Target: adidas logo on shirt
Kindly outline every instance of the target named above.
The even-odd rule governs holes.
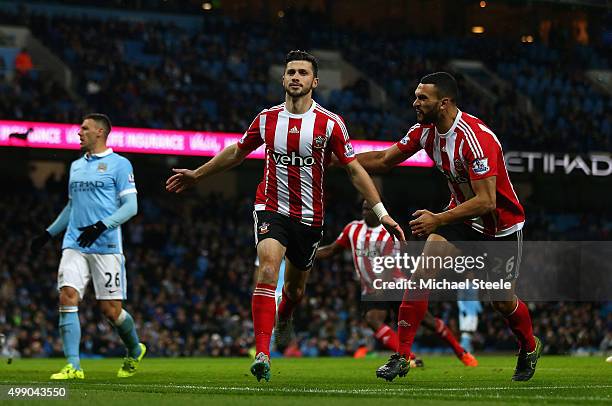
[[[295,125],[294,127],[292,127],[289,131],[289,133],[296,134],[298,134],[300,132]]]

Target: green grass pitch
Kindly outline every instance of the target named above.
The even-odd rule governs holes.
[[[384,358],[353,359],[349,358],[273,359],[271,382],[258,382],[249,372],[250,360],[245,358],[145,358],[136,376],[126,379],[116,378],[115,374],[121,363],[120,359],[84,360],[82,364],[87,379],[68,383],[70,401],[75,404],[103,405],[127,404],[142,406],[154,404],[213,404],[284,405],[358,405],[399,405],[410,401],[425,405],[462,403],[531,404],[537,403],[564,404],[588,403],[612,404],[612,366],[599,357],[562,357],[546,356],[541,358],[534,379],[525,383],[510,382],[516,358],[509,356],[479,356],[480,367],[467,369],[451,356],[425,357],[426,368],[411,370],[406,378],[397,378],[391,383],[375,378],[375,369],[385,362]],[[48,381],[49,375],[63,367],[63,359],[28,359],[14,361],[12,365],[0,364],[0,384],[6,391],[6,385],[48,386],[58,384]],[[49,399],[34,403],[49,404]]]

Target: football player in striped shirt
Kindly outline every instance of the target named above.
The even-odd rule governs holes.
[[[385,228],[397,239],[404,241],[403,230],[387,213],[371,178],[356,160],[346,127],[341,117],[319,105],[311,96],[318,83],[318,61],[310,54],[303,51],[290,51],[286,57],[282,82],[285,92],[285,102],[263,110],[255,118],[240,141],[227,147],[208,162],[194,170],[174,169],[175,174],[167,180],[166,190],[178,193],[204,179],[237,166],[253,151],[261,146],[265,146],[265,165],[263,178],[257,189],[253,215],[255,240],[260,265],[257,278],[257,284],[252,297],[252,311],[257,355],[250,371],[259,380],[270,380],[270,343],[273,327],[278,337],[291,338],[293,311],[303,297],[306,283],[323,231],[324,207],[324,174],[333,154],[346,169],[351,182],[369,203]],[[282,298],[277,311],[274,296],[280,266],[283,256],[286,261],[285,279]]]
[[[468,241],[486,251],[491,251],[488,258],[491,264],[497,262],[500,266],[489,266],[485,277],[495,281],[502,279],[511,283],[511,289],[495,291],[492,306],[501,314],[519,342],[520,350],[512,381],[528,381],[533,375],[543,347],[540,340],[534,336],[528,306],[515,295],[515,283],[519,274],[522,252],[522,231],[525,221],[524,209],[518,199],[508,174],[501,145],[494,132],[479,118],[461,111],[457,106],[458,86],[453,76],[446,72],[436,72],[423,77],[415,90],[414,106],[418,121],[399,142],[384,150],[358,154],[358,159],[368,172],[386,172],[423,148],[446,179],[451,193],[451,200],[446,210],[436,214],[426,210],[416,210],[410,223],[412,234],[427,238],[423,255],[453,255],[455,241]],[[426,289],[412,289],[405,292],[398,318],[399,351],[377,371],[377,376],[389,380],[408,373],[407,359],[417,330],[427,311],[430,291]],[[435,277],[435,273],[420,267],[411,277],[415,283]]]
[[[370,258],[373,254],[377,256],[384,256],[392,253],[394,249],[394,242],[392,237],[380,223],[367,202],[363,200],[362,209],[362,220],[357,220],[347,224],[336,240],[331,244],[318,248],[316,256],[317,259],[328,259],[346,250],[351,250],[356,275],[361,283],[361,295],[373,295],[377,293],[373,286],[373,280],[381,276],[374,273]],[[394,353],[398,351],[399,342],[397,334],[385,321],[391,308],[397,316],[399,308],[399,302],[384,300],[363,300],[362,304],[363,316],[369,327],[373,330],[375,338],[385,347]],[[450,346],[458,358],[464,365],[474,367],[478,365],[476,358],[462,347],[442,319],[435,317],[428,311],[423,320],[423,325],[433,332]],[[409,355],[411,366],[415,367],[424,365],[411,351]],[[407,278],[400,270],[396,268],[393,278],[397,280]]]

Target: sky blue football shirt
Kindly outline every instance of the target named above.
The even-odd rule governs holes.
[[[88,248],[80,248],[76,240],[81,233],[78,228],[87,226],[102,220],[115,212],[120,206],[120,198],[128,194],[137,192],[132,166],[128,159],[115,153],[110,148],[101,153],[92,155],[87,154],[72,163],[70,170],[69,183],[69,197],[72,203],[69,222],[63,242],[63,249],[68,248],[75,249],[85,253],[108,254],[122,253],[122,238],[120,226],[107,230]]]

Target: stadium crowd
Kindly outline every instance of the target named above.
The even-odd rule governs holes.
[[[150,20],[138,22],[126,19],[37,14],[22,8],[15,13],[5,10],[0,13],[0,23],[23,23],[68,65],[74,74],[77,97],[72,98],[42,78],[24,78],[4,83],[5,90],[0,97],[0,110],[4,117],[35,120],[73,121],[75,112],[104,110],[118,125],[242,132],[260,108],[277,103],[282,88],[269,81],[269,66],[280,63],[289,48],[340,49],[343,57],[384,88],[390,101],[385,107],[371,103],[369,83],[364,80],[330,93],[328,97],[315,96],[323,105],[344,115],[353,139],[398,139],[414,121],[411,90],[423,74],[445,68],[452,58],[481,59],[490,69],[508,82],[509,86],[491,85],[496,101],[483,97],[462,82],[460,106],[466,111],[475,113],[500,134],[505,148],[570,152],[612,149],[612,99],[591,86],[585,76],[586,69],[610,67],[595,47],[511,43],[493,38],[419,38],[408,34],[388,32],[380,26],[374,34],[364,29],[339,28],[318,12],[289,11],[274,24],[255,22],[245,24],[219,14],[206,15],[196,28]],[[519,92],[529,98],[536,109],[529,114],[517,107]]]
[[[213,193],[204,198],[189,194],[180,199],[168,195],[141,192],[139,199],[139,214],[124,227],[124,239],[128,277],[128,298],[126,306],[136,321],[142,338],[153,356],[209,356],[246,355],[252,347],[250,305],[255,256],[251,220],[252,202],[250,198],[226,199]],[[62,347],[58,336],[56,275],[62,239],[57,238],[36,256],[29,253],[29,239],[55,217],[65,203],[64,183],[50,180],[42,191],[20,182],[20,188],[2,196],[0,200],[0,233],[8,238],[0,247],[0,333],[7,334],[10,351],[16,356],[31,357],[62,356]],[[307,296],[297,312],[295,321],[297,338],[287,351],[286,356],[330,356],[351,355],[360,347],[376,349],[375,339],[361,317],[358,282],[354,280],[352,260],[348,255],[317,264],[307,289]],[[531,304],[535,334],[543,339],[548,354],[589,353],[608,350],[612,344],[612,303],[588,303],[536,302]],[[118,338],[94,304],[91,286],[80,307],[83,341],[80,349],[85,357],[123,356],[123,348]],[[474,343],[477,352],[500,350],[510,351],[516,348],[512,334],[495,312],[483,312]],[[328,207],[324,241],[331,241],[358,212],[358,204],[341,204],[332,198]],[[432,311],[444,319],[458,336],[456,303],[432,303]],[[417,341],[416,351],[442,351],[443,344],[428,332],[422,331]],[[555,234],[541,228],[538,235],[555,238]],[[594,230],[593,239],[604,235]]]
[[[55,81],[43,79],[37,71],[30,71],[23,74],[9,74],[6,64],[4,67],[0,66],[0,109],[3,119],[57,122],[73,122],[80,119],[79,112],[74,101],[65,89]],[[3,61],[1,55],[0,61]]]

